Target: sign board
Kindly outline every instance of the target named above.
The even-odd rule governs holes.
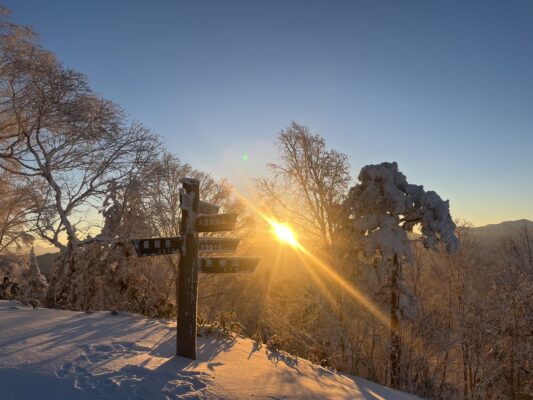
[[[200,271],[203,273],[228,273],[249,272],[253,272],[256,268],[260,260],[258,257],[200,257],[199,260]]]
[[[200,200],[198,204],[198,214],[205,215],[209,215],[216,214],[219,212],[220,206],[206,202]]]
[[[179,253],[181,241],[181,237],[169,237],[165,238],[161,238],[139,239],[131,240],[135,248],[137,255],[141,257],[144,256],[165,255],[170,254],[175,254]]]
[[[198,244],[198,251],[201,253],[231,253],[235,252],[240,241],[240,239],[236,238],[228,238],[206,237],[200,237]]]
[[[206,232],[229,231],[234,230],[238,214],[234,213],[218,214],[219,206],[200,200],[200,180],[189,178],[180,179],[182,186],[179,191],[182,214],[179,226],[181,236],[160,238],[138,239],[132,241],[138,256],[153,256],[180,253],[176,290],[177,321],[176,328],[177,337],[176,346],[176,355],[196,360],[197,322],[198,272],[209,273],[226,273],[253,272],[261,259],[257,257],[198,257],[198,253],[231,253],[235,251],[241,239],[233,238],[199,237],[197,232]]]
[[[201,215],[196,218],[196,224],[195,224],[197,232],[207,232],[228,231],[233,230],[236,224],[238,213],[228,213],[226,214]]]

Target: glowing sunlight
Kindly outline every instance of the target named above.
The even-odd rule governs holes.
[[[279,223],[274,221],[270,221],[274,233],[276,237],[280,242],[287,243],[293,246],[298,246],[298,242],[292,229],[288,225]]]

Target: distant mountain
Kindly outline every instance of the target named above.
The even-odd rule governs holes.
[[[59,251],[56,247],[49,245],[39,244],[37,244],[33,246],[35,254],[38,255],[46,254],[49,253],[56,253]],[[29,252],[29,247],[28,250]]]
[[[482,246],[493,246],[498,244],[502,239],[511,237],[518,234],[525,226],[533,236],[533,221],[525,219],[514,221],[507,221],[497,224],[490,224],[485,226],[469,228],[470,233],[477,239]]]
[[[9,276],[13,281],[17,281],[20,279],[20,275],[23,270],[28,268],[28,254],[12,254],[10,255],[0,255],[0,279],[4,276]],[[59,253],[49,253],[36,256],[39,268],[49,281],[52,277],[53,273],[52,266],[52,262]]]

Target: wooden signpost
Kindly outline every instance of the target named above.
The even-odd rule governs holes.
[[[167,238],[159,238],[141,239],[137,239],[132,241],[134,245],[138,257],[160,255],[174,254],[178,254],[180,249],[181,241],[181,237],[169,237]]]
[[[247,272],[253,272],[257,266],[259,259],[255,257],[200,257],[200,270],[204,273],[224,273]]]
[[[237,213],[229,213],[225,214],[201,215],[196,218],[195,225],[197,232],[209,232],[230,231],[234,229],[238,215]]]
[[[218,214],[219,206],[200,201],[199,180],[186,178],[181,180],[182,186],[180,193],[180,206],[182,213],[179,230],[180,236],[176,237],[141,239],[132,240],[138,257],[174,254],[180,254],[178,275],[176,284],[177,322],[177,344],[176,355],[196,360],[196,329],[198,289],[198,273],[225,273],[254,272],[261,258],[253,257],[198,257],[198,253],[233,253],[241,240],[237,238],[198,237],[198,232],[217,232],[234,230],[238,213]]]
[[[179,254],[182,242],[181,236],[177,237],[159,238],[137,239],[132,241],[138,257],[161,255]],[[231,253],[235,252],[241,239],[237,238],[203,237],[200,237],[198,240],[198,253]]]
[[[231,253],[235,252],[241,239],[235,238],[229,238],[207,237],[199,238],[199,245],[198,249],[199,253]]]
[[[220,207],[216,205],[202,201],[199,201],[198,206],[198,213],[201,214],[205,215],[218,214]]]

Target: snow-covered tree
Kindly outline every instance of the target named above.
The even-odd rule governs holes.
[[[0,15],[0,169],[27,183],[30,189],[28,205],[34,234],[62,251],[62,267],[55,269],[55,278],[50,283],[50,292],[48,298],[52,298],[67,285],[78,247],[95,242],[89,235],[100,222],[86,217],[102,206],[106,194],[114,184],[125,182],[138,175],[147,164],[157,156],[160,146],[159,138],[138,122],[131,122],[119,105],[98,96],[91,88],[85,75],[64,66],[51,52],[42,48],[29,28],[24,29],[10,23],[2,11]],[[98,241],[106,241],[106,237],[99,237]]]
[[[33,247],[32,247],[29,254],[29,268],[23,271],[21,278],[21,294],[24,299],[30,301],[36,300],[41,301],[45,296],[47,288],[47,281],[45,276],[41,273]]]
[[[425,247],[433,248],[439,243],[443,243],[448,251],[458,250],[459,243],[455,233],[455,225],[450,215],[448,201],[443,201],[438,194],[432,191],[425,191],[422,186],[409,184],[405,176],[398,169],[397,162],[363,166],[358,178],[360,183],[350,189],[345,205],[349,229],[353,234],[354,246],[363,250],[365,256],[376,259],[386,274],[390,293],[390,326],[391,340],[390,363],[390,383],[394,388],[400,385],[401,336],[400,329],[402,283],[401,268],[403,262],[411,260],[412,256],[411,241],[408,234],[418,227]]]
[[[69,261],[68,272],[61,281],[54,279],[50,286],[48,302],[72,309],[118,309],[154,316],[170,317],[174,314],[173,293],[177,269],[177,255],[141,258],[136,256],[131,240],[141,238],[177,236],[180,215],[178,186],[179,180],[187,175],[199,176],[203,190],[202,198],[227,207],[232,205],[230,191],[224,184],[216,182],[207,174],[192,169],[189,165],[181,163],[175,156],[166,154],[147,163],[135,177],[110,183],[101,210],[104,222],[100,233],[92,239],[85,240],[85,244],[77,249]]]

